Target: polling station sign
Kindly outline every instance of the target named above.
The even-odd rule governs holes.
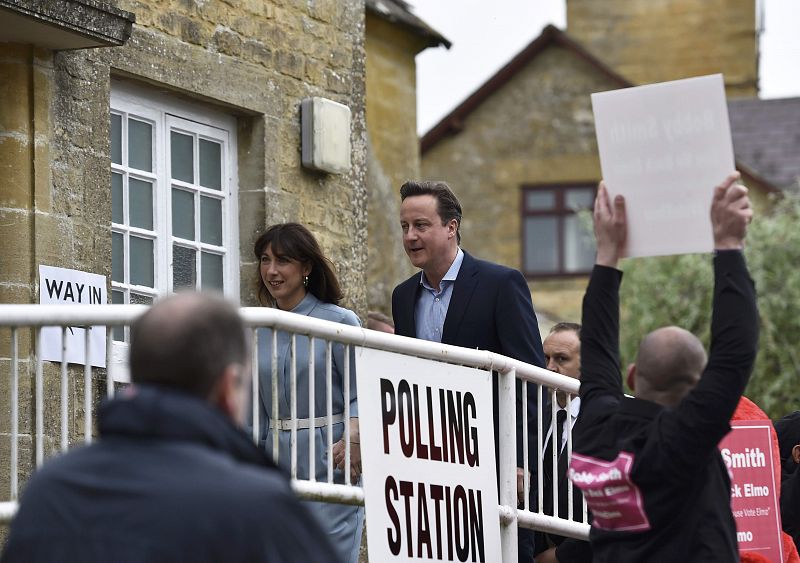
[[[107,303],[106,286],[106,278],[102,275],[63,268],[39,265],[39,290],[40,304],[98,305]],[[66,359],[67,363],[86,364],[85,335],[86,329],[82,327],[68,327],[66,333]],[[62,362],[62,329],[58,327],[44,327],[42,331],[42,360]],[[90,362],[93,367],[106,367],[106,327],[91,327],[90,342]]]
[[[500,538],[494,446],[491,372],[360,347],[356,356],[361,445],[369,559],[382,562],[427,561],[493,562],[501,559]]]
[[[771,425],[760,421],[731,421],[732,430],[722,441],[719,446],[722,457],[732,476],[731,494],[732,500],[732,509],[737,528],[737,538],[740,552],[750,552],[757,553],[776,563],[784,561],[782,545],[780,514],[776,475],[776,461],[773,456]]]

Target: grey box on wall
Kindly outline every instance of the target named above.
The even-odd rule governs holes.
[[[302,100],[301,105],[302,165],[310,169],[335,174],[341,174],[349,171],[351,164],[351,137],[350,133],[351,111],[347,106],[321,97],[310,97]]]

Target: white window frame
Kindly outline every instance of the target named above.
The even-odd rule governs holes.
[[[112,163],[110,172],[119,172],[153,182],[154,215],[153,220],[154,242],[154,288],[130,285],[128,237],[125,237],[125,283],[111,281],[112,290],[132,291],[157,299],[173,293],[173,244],[190,247],[197,251],[197,285],[201,285],[201,250],[223,253],[223,292],[226,298],[239,302],[240,268],[238,206],[238,159],[236,118],[203,105],[121,80],[111,80],[110,113],[123,115],[122,152],[127,155],[127,131],[125,115],[150,123],[154,128],[153,156],[153,172],[148,173]],[[171,130],[190,133],[198,139],[204,138],[223,143],[222,170],[222,228],[223,246],[214,246],[197,240],[192,242],[172,236],[172,185],[183,186],[188,184],[171,179],[169,134]],[[127,364],[124,370],[118,370],[117,360],[127,357],[127,343],[113,342],[114,380],[127,381]],[[142,234],[153,239],[152,233],[143,232],[129,225],[129,217],[124,216],[125,224],[112,223],[112,231]],[[193,185],[196,219],[200,212],[200,194],[219,195],[220,191]],[[195,142],[194,177],[198,179],[197,141]]]

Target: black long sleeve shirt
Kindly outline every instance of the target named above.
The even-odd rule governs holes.
[[[716,447],[730,429],[729,421],[744,390],[755,359],[758,336],[758,322],[754,287],[740,251],[723,251],[714,258],[715,281],[710,358],[698,384],[674,409],[645,400],[624,397],[621,383],[619,353],[619,288],[622,273],[612,268],[595,266],[583,303],[581,413],[569,476],[583,491],[593,518],[590,540],[595,562],[641,562],[738,561],[736,530],[730,507],[730,478]]]

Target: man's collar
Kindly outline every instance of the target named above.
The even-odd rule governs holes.
[[[464,251],[459,247],[457,247],[457,252],[455,257],[448,270],[443,277],[441,281],[455,281],[457,277],[464,259]],[[428,281],[424,271],[420,275],[420,284],[427,289],[432,290],[434,289]]]
[[[569,404],[569,410],[571,418],[575,418],[579,415],[580,407],[581,402],[580,397],[573,397]],[[566,406],[562,408],[559,404],[558,406],[558,410],[566,410]]]

